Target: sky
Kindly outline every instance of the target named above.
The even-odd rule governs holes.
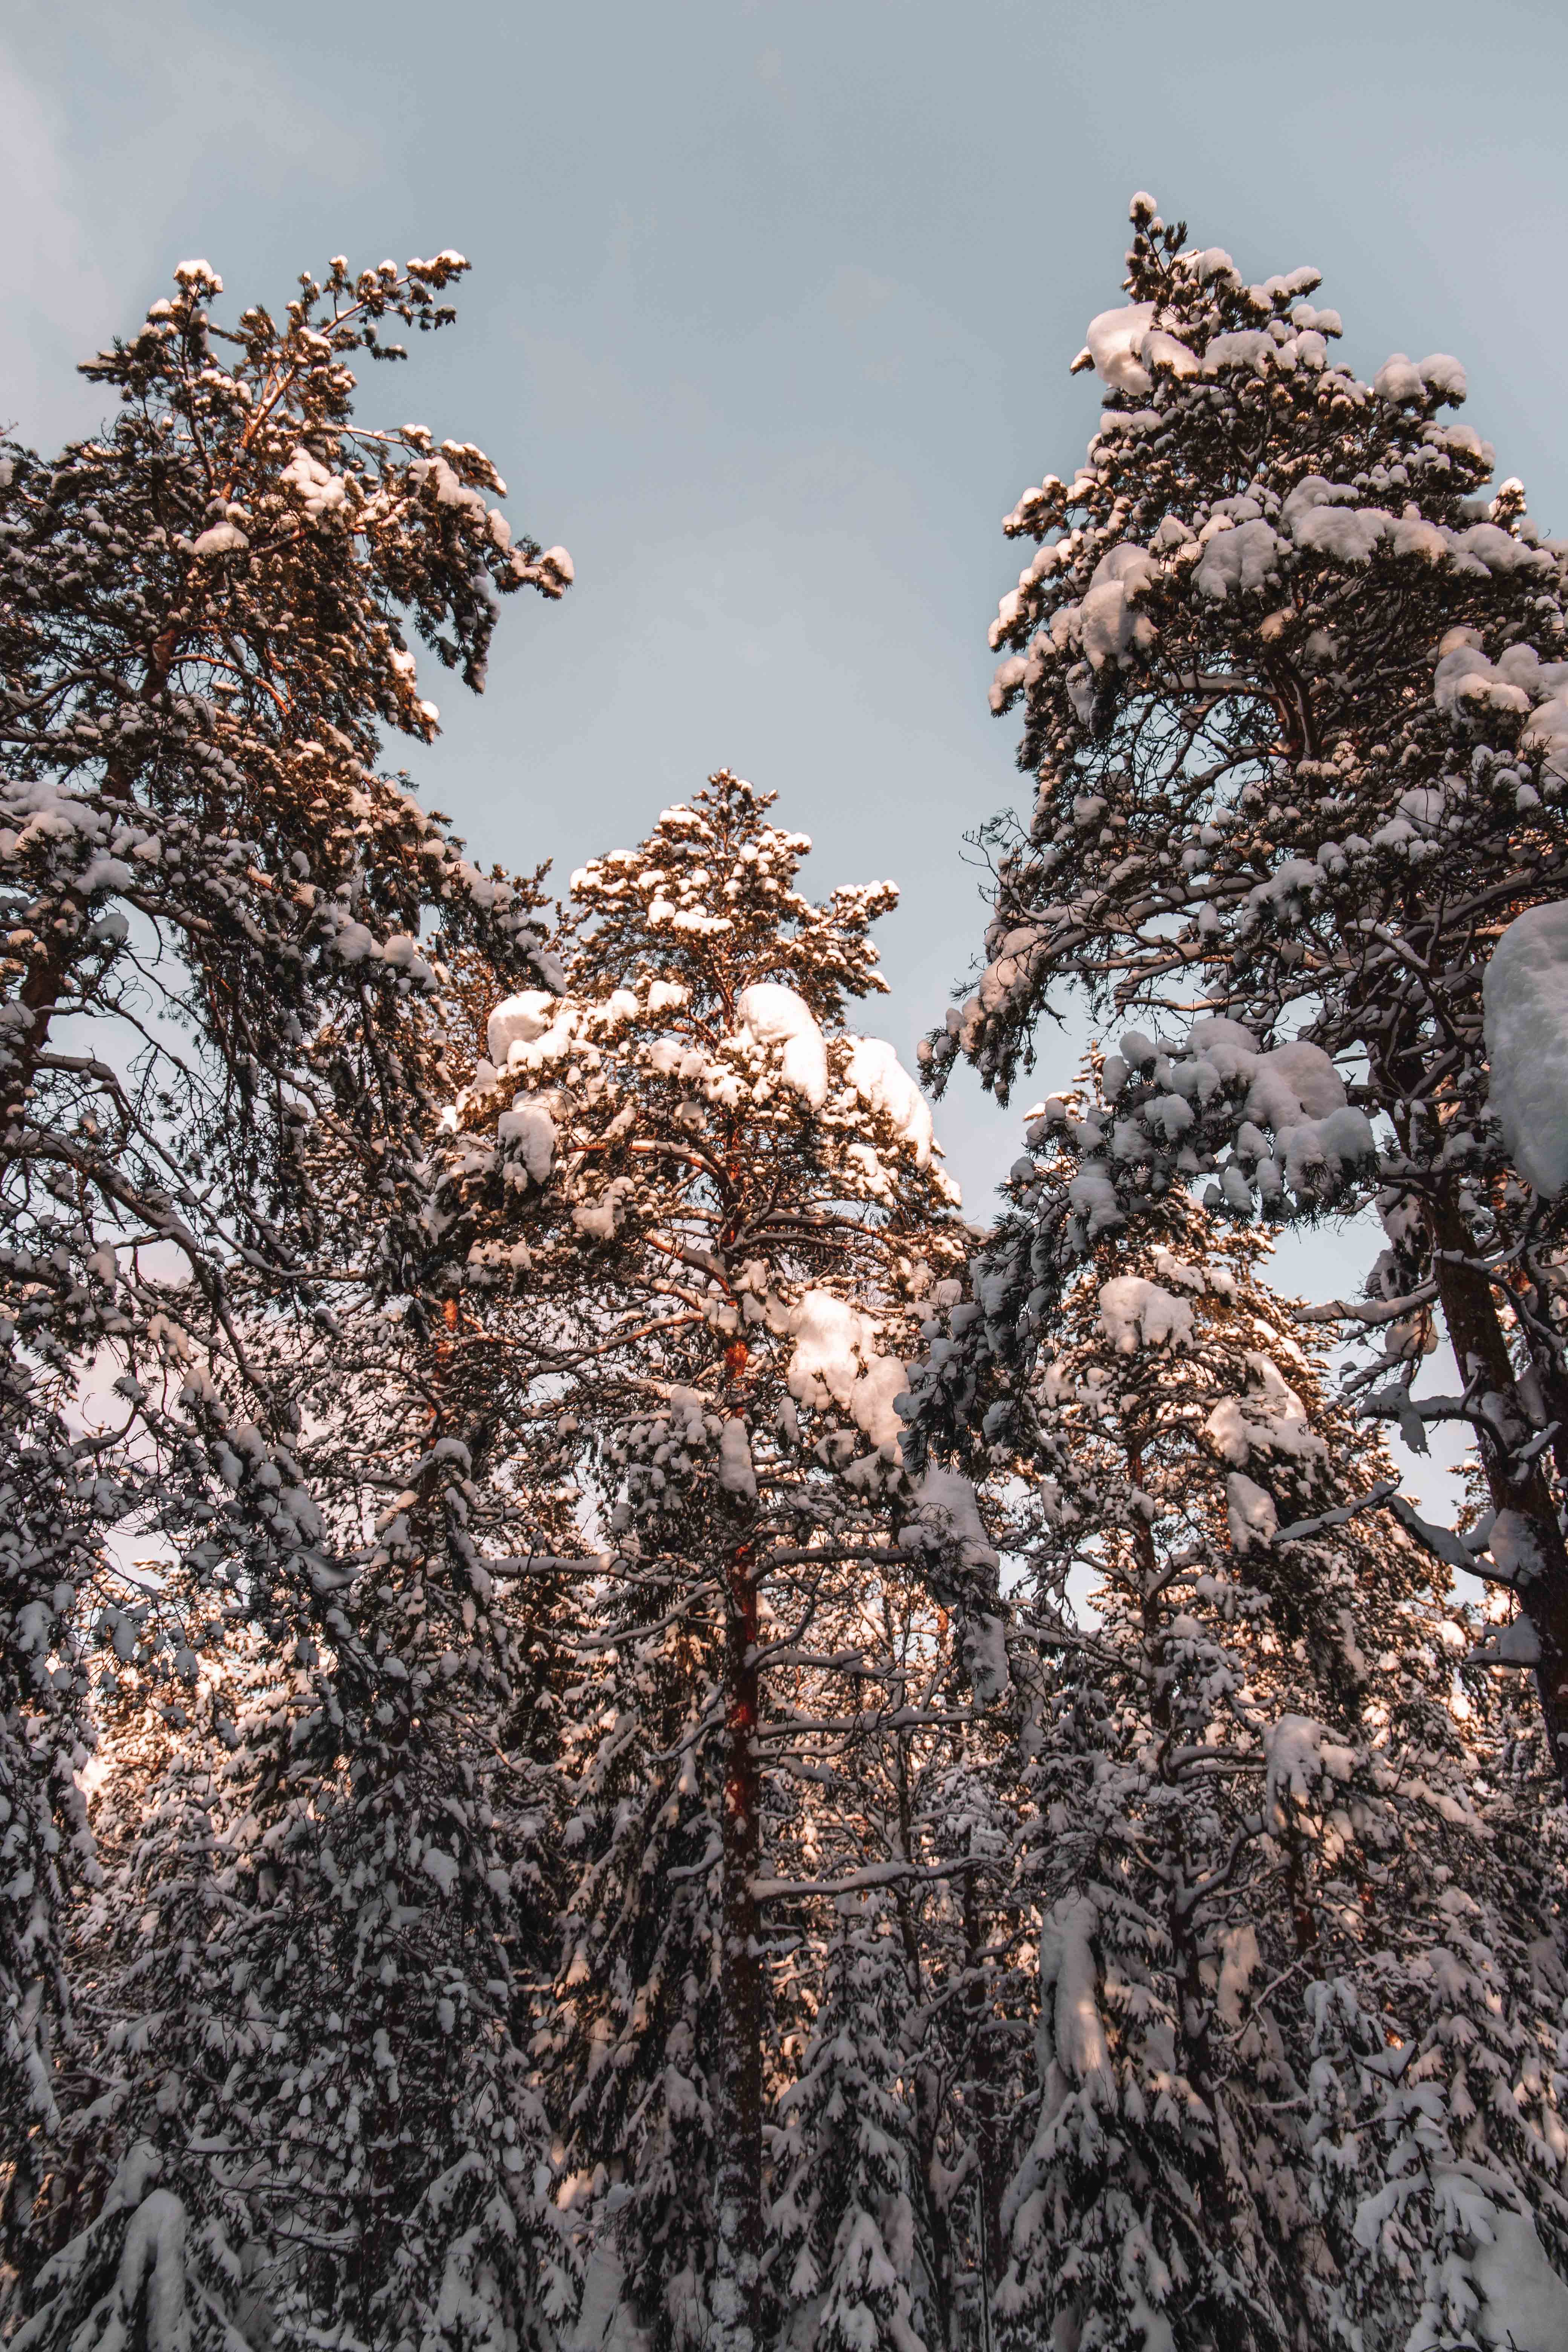
[[[0,420],[43,446],[95,425],[102,396],[72,369],[113,331],[132,329],[182,257],[209,258],[237,302],[283,300],[300,269],[460,248],[472,261],[457,325],[365,385],[364,408],[483,446],[508,479],[513,523],[573,551],[577,583],[559,608],[521,596],[506,607],[482,701],[436,672],[443,739],[405,754],[426,801],[449,812],[482,859],[557,870],[632,840],[721,764],[779,793],[778,819],[815,837],[805,887],[891,876],[905,894],[883,937],[891,998],[869,1018],[909,1056],[978,949],[984,914],[964,835],[1015,793],[1012,723],[989,717],[987,625],[1020,561],[998,524],[1024,485],[1077,465],[1096,419],[1094,380],[1068,375],[1089,316],[1119,300],[1129,194],[1142,186],[1255,277],[1311,262],[1346,322],[1346,353],[1364,376],[1391,351],[1457,352],[1469,371],[1468,411],[1545,523],[1568,528],[1561,391],[1568,372],[1568,186],[1555,113],[1568,81],[1568,11],[1558,5],[1328,1],[1305,12],[1212,0],[1152,6],[1136,0],[664,0],[664,5],[269,0],[266,9],[164,0],[12,0],[0,19]],[[1018,1124],[962,1077],[941,1108],[938,1128],[975,1214],[1017,1149]],[[1319,1236],[1289,1255],[1289,1275],[1321,1297],[1357,1280],[1362,1237]],[[1040,1093],[1071,1076],[1082,1025],[1042,1039]]]

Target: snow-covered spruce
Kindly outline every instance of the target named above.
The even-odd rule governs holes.
[[[1370,1399],[1418,1437],[1426,1418],[1468,1425],[1488,1490],[1495,1567],[1516,1586],[1539,1653],[1538,1692],[1559,1771],[1568,1771],[1568,1559],[1559,1524],[1568,1465],[1568,1339],[1563,1322],[1555,1057],[1522,1072],[1543,1017],[1495,983],[1492,1034],[1502,1038],[1501,1095],[1490,1097],[1482,984],[1494,942],[1522,908],[1538,948],[1548,907],[1568,897],[1562,795],[1568,782],[1568,548],[1541,533],[1514,479],[1487,496],[1493,450],[1449,412],[1464,399],[1464,370],[1447,355],[1391,359],[1363,383],[1334,357],[1340,318],[1317,306],[1315,269],[1246,283],[1226,253],[1192,247],[1139,196],[1122,307],[1096,320],[1081,357],[1105,384],[1104,411],[1082,468],[1027,491],[1005,527],[1037,550],[997,614],[995,708],[1025,714],[1020,760],[1037,793],[1027,820],[998,819],[996,898],[980,987],[928,1045],[937,1079],[960,1048],[1005,1092],[1029,1056],[1037,1012],[1070,982],[1149,1034],[1173,991],[1190,1010],[1242,1024],[1249,1049],[1326,1055],[1344,1109],[1323,1115],[1300,1096],[1294,1157],[1254,1110],[1215,1171],[1230,1210],[1280,1222],[1377,1200],[1391,1244],[1347,1319],[1371,1330],[1384,1361]],[[1460,1370],[1457,1393],[1413,1395],[1436,1309]],[[1215,1055],[1173,1055],[1172,1143]],[[1437,1531],[1444,1558],[1462,1557],[1456,1534]]]
[[[1258,1279],[1258,1247],[1173,1188],[1120,1211],[1110,1185],[1081,1183],[1103,1139],[1063,1104],[1014,1171],[1014,1209],[981,1253],[916,1379],[918,1432],[971,1440],[971,1466],[1012,1502],[1009,1540],[1027,1562],[1013,1601],[1009,1658],[1018,1720],[1018,1883],[1038,1905],[1037,2063],[1005,2206],[1007,2261],[995,2305],[1009,2341],[1071,2340],[1401,2352],[1413,2341],[1505,2340],[1493,2242],[1535,2248],[1534,2294],[1566,2252],[1557,2059],[1563,1990],[1560,1807],[1543,1820],[1511,1688],[1469,1659],[1475,1629],[1427,1583],[1428,1560],[1407,1534],[1348,1508],[1386,1477],[1387,1465],[1327,1396],[1288,1309]]]
[[[867,2347],[917,2344],[910,2285],[916,2277],[917,2134],[914,2111],[900,2078],[910,1992],[907,1958],[886,1900],[874,1894],[839,1898],[840,1918],[826,1956],[824,1993],[797,2079],[780,2103],[781,2137],[775,2158],[782,2186],[773,2211],[783,2298],[792,2311],[809,2315],[812,2344],[822,2352],[866,2352]]]
[[[938,1581],[960,1617],[982,1612],[996,1567],[970,1559],[945,1517],[899,1544],[921,1514],[902,1463],[899,1406],[924,1297],[962,1241],[924,1103],[889,1047],[845,1030],[846,1003],[881,988],[868,928],[896,895],[879,883],[813,905],[794,886],[807,841],[768,822],[769,797],[723,772],[634,849],[595,860],[575,874],[566,993],[510,998],[489,1016],[489,1057],[457,1106],[432,1169],[429,1279],[449,1267],[460,1335],[468,1305],[516,1287],[528,1310],[512,1345],[528,1395],[512,1425],[519,1478],[578,1497],[583,1633],[563,1635],[573,1885],[561,1980],[541,2042],[583,2191],[613,2231],[635,2300],[665,2341],[761,2346],[779,2284],[764,2273],[763,2111],[774,2087],[773,1965],[846,1874],[840,1840],[814,1853],[802,1812],[816,1776],[859,1721],[922,1721],[879,1624],[876,1598]]]

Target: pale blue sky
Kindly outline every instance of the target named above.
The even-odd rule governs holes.
[[[659,808],[725,762],[780,793],[780,817],[814,834],[811,887],[890,873],[906,892],[884,944],[895,996],[878,1022],[907,1055],[977,943],[978,908],[961,836],[1012,792],[1012,727],[988,716],[986,625],[1019,562],[996,524],[1025,482],[1076,464],[1095,419],[1093,383],[1066,374],[1089,314],[1117,300],[1128,194],[1142,185],[1252,274],[1315,263],[1363,373],[1393,349],[1455,351],[1469,368],[1471,418],[1549,521],[1568,522],[1563,439],[1568,197],[1561,129],[1568,16],[1561,6],[1331,0],[1310,12],[1258,5],[915,0],[667,0],[663,7],[272,0],[264,10],[174,1],[13,0],[0,26],[1,414],[43,442],[95,422],[100,397],[69,372],[111,329],[132,325],[181,257],[205,255],[241,299],[282,299],[295,272],[341,250],[356,265],[457,245],[475,262],[458,328],[367,386],[368,403],[486,446],[510,481],[513,516],[575,556],[579,582],[563,607],[510,606],[481,704],[436,677],[447,733],[410,764],[483,856],[559,866],[637,836]],[[978,1214],[1016,1132],[962,1085],[940,1114],[951,1157]],[[1309,1274],[1333,1282],[1332,1245],[1315,1244]]]

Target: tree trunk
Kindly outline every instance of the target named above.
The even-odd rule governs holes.
[[[727,1563],[726,1709],[722,1824],[722,1968],[715,2271],[710,2342],[716,2352],[760,2352],[763,2232],[762,2146],[763,1998],[755,1885],[760,1859],[758,1607],[752,1546],[744,1541],[730,1549]]]
[[[0,1110],[21,1118],[27,1092],[35,1081],[39,1059],[47,1046],[51,1021],[68,971],[69,958],[67,943],[57,935],[47,941],[30,961],[15,1000],[31,1017],[27,1030],[11,1029],[6,1035],[4,1072],[4,1101]]]
[[[946,2352],[958,2342],[953,2283],[952,2232],[942,2189],[939,2147],[942,2112],[940,2078],[934,2065],[915,2063],[912,2073],[915,2109],[914,2129],[919,2174],[916,2185],[924,2219],[931,2301],[937,2333],[930,2352]],[[916,2009],[923,2003],[924,1987],[918,1933],[910,1901],[908,1879],[894,1882],[893,1897],[906,1966],[910,2003]],[[912,1820],[909,1772],[909,1734],[900,1731],[895,1741],[899,1826],[898,1858],[908,1864],[913,1862]],[[893,1688],[894,1705],[904,1706],[907,1689],[901,1677]]]
[[[1513,1513],[1523,1521],[1541,1565],[1520,1579],[1515,1590],[1541,1645],[1535,1682],[1555,1769],[1568,1788],[1568,1558],[1552,1492],[1539,1454],[1521,1466],[1517,1454],[1535,1432],[1522,1402],[1490,1279],[1472,1264],[1474,1244],[1457,1213],[1445,1202],[1429,1208],[1436,1281],[1462,1382],[1479,1381],[1483,1396],[1495,1401],[1479,1432],[1479,1449],[1491,1502],[1497,1511]]]

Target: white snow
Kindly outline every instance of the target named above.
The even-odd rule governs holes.
[[[1289,1387],[1270,1358],[1259,1353],[1249,1353],[1246,1363],[1259,1385],[1244,1396],[1225,1396],[1213,1407],[1205,1423],[1205,1433],[1227,1462],[1244,1470],[1254,1447],[1298,1460],[1323,1459],[1326,1454],[1325,1442],[1311,1429],[1300,1396]]]
[[[1508,1508],[1496,1513],[1487,1543],[1497,1580],[1519,1589],[1542,1573],[1544,1565],[1533,1528],[1523,1515]]]
[[[1222,2023],[1234,2032],[1243,2021],[1242,2002],[1261,1958],[1256,1928],[1248,1923],[1221,1930],[1217,1939],[1222,1956],[1215,1997],[1216,2011]]]
[[[1463,641],[1441,654],[1434,674],[1434,700],[1437,709],[1447,712],[1479,711],[1489,707],[1505,712],[1523,713],[1531,709],[1531,697],[1525,687],[1499,671],[1477,646]]]
[[[1194,585],[1211,600],[1223,601],[1235,593],[1249,593],[1261,588],[1275,570],[1285,545],[1267,521],[1259,519],[1220,532],[1209,541],[1193,572]]]
[[[1342,1781],[1349,1778],[1355,1765],[1354,1750],[1333,1739],[1320,1722],[1299,1713],[1283,1713],[1264,1734],[1266,1819],[1275,1827],[1284,1827],[1289,1817],[1291,1804],[1312,1804],[1324,1776]]]
[[[1529,1617],[1521,1614],[1504,1627],[1492,1643],[1470,1653],[1471,1663],[1531,1669],[1541,1664],[1542,1653],[1539,1635]]]
[[[1244,1116],[1277,1131],[1325,1117],[1345,1105],[1345,1089],[1330,1058],[1320,1047],[1296,1040],[1258,1055]]]
[[[547,1181],[553,1163],[556,1135],[553,1120],[543,1106],[521,1097],[512,1109],[500,1115],[497,1129],[499,1145],[507,1157],[520,1160],[529,1178],[541,1186]]]
[[[789,1317],[789,1328],[796,1340],[785,1380],[790,1394],[802,1403],[820,1409],[831,1403],[848,1413],[874,1446],[896,1448],[903,1427],[894,1402],[908,1390],[908,1372],[900,1360],[880,1354],[876,1324],[835,1294],[815,1289],[805,1293]]]
[[[1378,544],[1394,528],[1394,517],[1378,508],[1358,509],[1321,505],[1307,509],[1296,518],[1293,535],[1298,547],[1330,556],[1337,562],[1355,568],[1364,565]]]
[[[1490,1101],[1500,1121],[1508,1151],[1521,1175],[1540,1192],[1553,1197],[1568,1184],[1568,901],[1555,901],[1531,908],[1508,926],[1497,944],[1484,975],[1484,1030],[1490,1068]]]
[[[973,1484],[957,1471],[929,1467],[915,1491],[915,1516],[900,1528],[900,1541],[912,1549],[938,1551],[955,1548],[960,1567],[992,1578],[1000,1568],[1000,1559],[986,1534]]]
[[[758,982],[742,990],[736,1001],[736,1011],[742,1024],[761,1044],[782,1047],[782,1073],[784,1083],[799,1094],[814,1110],[821,1108],[827,1093],[827,1066],[826,1046],[820,1028],[805,1003],[795,991],[779,982]]]
[[[1335,1190],[1351,1171],[1377,1158],[1376,1136],[1365,1113],[1347,1104],[1345,1087],[1328,1054],[1309,1041],[1298,1039],[1260,1053],[1251,1034],[1237,1023],[1215,1018],[1193,1025],[1186,1055],[1173,1067],[1173,1083],[1185,1095],[1205,1103],[1220,1082],[1243,1078],[1248,1087],[1234,1143],[1239,1159],[1259,1162],[1258,1180],[1264,1192],[1277,1194],[1285,1181],[1300,1195]],[[1309,887],[1320,868],[1304,861],[1291,861],[1295,873],[1287,868],[1249,895],[1253,901]],[[1250,1206],[1250,1192],[1238,1168],[1227,1168],[1223,1175],[1225,1194],[1241,1210]],[[1147,1125],[1157,1106],[1148,1105],[1142,1113]],[[1263,1130],[1276,1138],[1272,1156]]]
[[[1071,1206],[1085,1217],[1087,1236],[1092,1240],[1101,1232],[1121,1224],[1124,1219],[1114,1188],[1104,1170],[1091,1163],[1080,1168],[1068,1183],[1068,1197]]]
[[[979,1613],[964,1622],[962,1655],[977,1702],[984,1706],[994,1705],[1010,1688],[1010,1673],[1006,1650],[1005,1620],[992,1613]]]
[[[573,1210],[573,1222],[575,1227],[591,1240],[602,1243],[611,1241],[624,1223],[631,1200],[636,1197],[636,1181],[628,1176],[620,1176],[612,1180],[597,1202],[579,1205]]]
[[[1086,656],[1097,671],[1110,662],[1119,662],[1133,649],[1146,649],[1154,643],[1155,632],[1151,622],[1132,610],[1134,601],[1158,575],[1158,566],[1143,548],[1125,541],[1110,549],[1097,563],[1090,583],[1077,611],[1077,630]]]
[[[1267,1549],[1278,1530],[1278,1514],[1270,1495],[1241,1473],[1232,1472],[1226,1479],[1227,1522],[1232,1548],[1239,1554],[1248,1551],[1255,1544]]]
[[[1143,339],[1154,318],[1154,303],[1122,306],[1100,314],[1090,320],[1086,336],[1086,353],[1102,380],[1113,389],[1137,394],[1152,392],[1154,381],[1139,359]]]
[[[1554,665],[1555,669],[1565,673],[1563,688],[1541,704],[1521,733],[1521,749],[1542,754],[1543,772],[1568,782],[1568,665]]]
[[[487,1043],[489,1060],[499,1068],[506,1067],[513,1042],[532,1043],[550,1030],[559,1009],[558,1000],[547,991],[526,991],[502,1001],[490,1013],[487,1026]]]
[[[1215,374],[1226,367],[1248,367],[1260,373],[1276,356],[1277,349],[1272,337],[1261,329],[1243,329],[1222,333],[1212,338],[1205,347],[1205,374]]]
[[[433,1846],[427,1846],[421,1856],[421,1867],[435,1882],[444,1895],[450,1894],[460,1874],[458,1864],[454,1857]]]
[[[739,1417],[731,1417],[724,1422],[720,1439],[718,1481],[721,1489],[744,1500],[755,1502],[758,1491],[746,1423]]]
[[[216,555],[247,551],[249,544],[247,538],[236,525],[227,520],[222,520],[204,530],[193,543],[193,553],[199,556]]]
[[[1097,1969],[1093,1944],[1099,1916],[1089,1895],[1064,1896],[1055,1903],[1042,1922],[1039,1942],[1039,1973],[1043,2018],[1048,2021],[1055,2058],[1065,2074],[1080,2086],[1092,2103],[1113,2110],[1117,2104],[1117,2085],[1097,1995]]]
[[[853,1036],[850,1040],[847,1073],[849,1084],[863,1101],[889,1120],[901,1140],[913,1151],[917,1167],[924,1170],[930,1163],[934,1138],[931,1108],[914,1078],[904,1069],[893,1046],[882,1039]]]
[[[1480,2332],[1492,2345],[1516,2352],[1562,2352],[1568,2344],[1568,2285],[1551,2265],[1531,2218],[1493,2206],[1490,2220],[1491,2240],[1486,2242],[1479,2231],[1471,2269],[1481,2294]]]
[[[332,472],[304,448],[297,448],[280,476],[281,481],[288,484],[300,499],[308,517],[313,520],[345,504],[346,488],[342,477]]]
[[[1153,391],[1152,368],[1164,367],[1184,379],[1198,373],[1199,362],[1192,350],[1169,331],[1152,326],[1157,306],[1146,303],[1119,307],[1098,315],[1088,326],[1085,348],[1074,363],[1075,370],[1092,363],[1102,381],[1115,390],[1141,395]]]
[[[194,2283],[187,2278],[187,2211],[177,2195],[155,2185],[162,2160],[149,2142],[138,2141],[121,2163],[105,2200],[100,2218],[131,2208],[114,2278],[76,2332],[73,2341],[110,2347],[135,2342],[150,2352],[186,2352],[192,2335],[190,2305]],[[51,2315],[49,2291],[65,2286],[80,2273],[89,2243],[86,2232],[65,2245],[41,2271],[37,2284],[46,2298],[15,2340],[19,2347],[41,2342]]]
[[[1141,1346],[1160,1347],[1169,1341],[1178,1350],[1191,1343],[1194,1327],[1192,1306],[1153,1282],[1132,1275],[1114,1277],[1101,1286],[1099,1300],[1100,1326],[1121,1355],[1132,1356]]]

